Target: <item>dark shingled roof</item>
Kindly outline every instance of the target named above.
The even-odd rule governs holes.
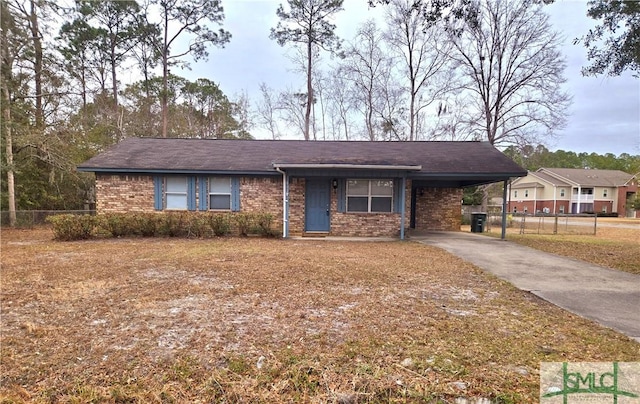
[[[410,177],[450,174],[461,175],[489,174],[493,177],[525,176],[527,172],[487,142],[378,142],[356,141],[231,140],[154,138],[129,138],[80,165],[78,170],[94,172],[130,172],[151,173],[155,172],[208,173],[217,172],[267,174],[276,174],[273,164],[336,164],[422,166],[420,171],[408,172]]]

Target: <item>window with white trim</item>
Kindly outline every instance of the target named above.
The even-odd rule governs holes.
[[[525,206],[523,209],[523,212],[526,213],[528,212],[528,207]]]
[[[514,198],[517,198],[518,196],[518,191],[516,190],[514,190]]]
[[[607,213],[607,206],[605,205],[602,206],[602,211],[603,213]]]
[[[606,189],[603,189],[603,196],[605,199],[608,195],[608,189],[604,188]]]
[[[564,214],[565,212],[565,206],[563,205],[562,204],[559,208],[559,213]]]
[[[524,196],[527,197],[529,196],[529,194],[528,190],[525,190]]]
[[[165,208],[168,210],[187,210],[187,177],[178,177],[168,176],[165,181]]]
[[[564,197],[565,195],[565,189],[561,189],[560,192],[560,197]]]
[[[209,180],[209,192],[208,196],[209,200],[209,210],[231,210],[231,177],[211,177]]]
[[[367,180],[357,179],[357,180],[347,180],[347,212],[365,212],[369,213],[388,212],[393,212],[393,180]]]

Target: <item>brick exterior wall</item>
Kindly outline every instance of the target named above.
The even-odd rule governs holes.
[[[534,205],[534,201],[509,202],[507,209],[509,213],[513,213],[513,209],[516,208],[518,213],[524,213],[525,206],[527,209],[527,213],[532,215],[536,211],[544,212],[544,208],[549,208],[549,213],[554,214],[554,205],[553,201],[543,200],[539,200],[535,202],[535,208]],[[564,206],[564,214],[571,213],[571,202],[564,200],[557,200],[555,204],[556,208],[556,213],[560,213],[561,207]]]
[[[97,174],[96,179],[97,213],[154,212],[154,190],[153,177],[144,175],[107,175]],[[459,231],[462,190],[457,189],[425,188],[424,196],[417,196],[416,229]],[[337,191],[331,190],[331,223],[330,235],[347,236],[398,236],[402,216],[398,213],[373,214],[369,213],[340,213],[337,208]],[[278,229],[282,229],[282,179],[273,177],[243,177],[240,182],[240,212],[251,212],[271,213],[274,218],[274,224]],[[304,234],[305,218],[305,180],[301,178],[292,178],[289,188],[289,232],[292,236]],[[411,183],[407,180],[406,199],[405,228],[409,227],[410,219]]]
[[[240,182],[240,212],[252,212],[269,213],[273,215],[273,223],[278,229],[282,229],[282,178],[266,177],[243,177]]]
[[[289,234],[292,236],[299,236],[304,233],[305,223],[305,200],[304,198],[306,181],[302,178],[292,178],[289,187]],[[332,206],[333,204],[333,195],[332,197]]]
[[[416,207],[415,226],[416,230],[449,231],[460,231],[461,223],[461,202],[463,193],[462,189],[450,188],[421,188],[422,192],[418,189],[416,197]]]
[[[509,203],[508,212],[513,213],[514,207],[517,211],[517,213],[524,213],[526,208],[526,214],[533,214],[537,212],[544,212],[544,208],[548,208],[550,214],[558,213],[559,214],[571,214],[572,202],[564,200],[560,201],[556,201],[556,209],[554,213],[554,201],[544,200],[535,201],[531,201],[513,202]],[[616,211],[616,205],[609,200],[596,200],[587,204],[582,202],[581,209],[581,213],[589,212],[590,213],[599,213],[603,212],[610,213],[618,213],[618,215],[622,217],[624,216],[624,212]],[[564,211],[561,213],[561,206],[564,206]],[[606,206],[606,210],[602,209]]]
[[[154,212],[154,185],[152,176],[140,175],[110,175],[96,174],[96,209],[98,213]]]

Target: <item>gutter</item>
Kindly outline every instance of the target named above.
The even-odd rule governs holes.
[[[412,171],[418,171],[422,170],[422,165],[386,165],[364,164],[305,164],[273,163],[273,166],[277,171],[282,168],[318,169],[352,169],[383,170]]]

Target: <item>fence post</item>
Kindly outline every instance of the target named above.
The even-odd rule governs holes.
[[[597,229],[597,215],[598,214],[594,213],[594,228],[593,235],[596,235]]]
[[[554,224],[553,233],[554,235],[557,234],[558,228],[558,216],[557,212],[554,216]]]

